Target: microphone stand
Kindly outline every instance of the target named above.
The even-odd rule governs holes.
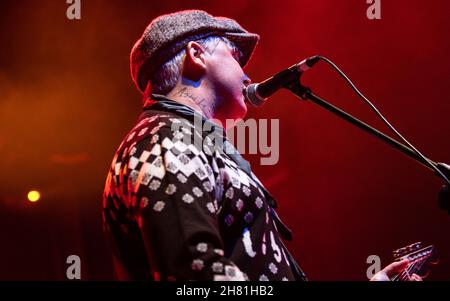
[[[298,74],[295,81],[283,86],[302,100],[308,100],[324,108],[350,123],[363,130],[371,135],[376,137],[390,146],[408,156],[408,157],[421,164],[430,170],[433,171],[436,176],[441,176],[430,167],[430,163],[436,167],[448,178],[450,178],[450,165],[443,163],[437,163],[431,160],[428,162],[425,160],[409,147],[390,137],[374,128],[326,101],[318,96],[312,93],[311,89],[302,85],[300,82],[301,73],[293,71]],[[438,200],[439,206],[442,210],[446,210],[450,216],[450,195],[449,186],[447,183],[442,186],[438,196]]]

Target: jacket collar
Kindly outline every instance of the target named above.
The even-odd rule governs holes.
[[[156,94],[152,94],[152,98],[145,101],[143,111],[148,110],[163,111],[172,113],[184,118],[192,122],[195,120],[202,120],[202,126],[207,129],[212,129],[207,131],[207,134],[213,132],[226,140],[226,132],[224,128],[214,123],[209,120],[204,116],[190,107],[175,101],[163,95]]]

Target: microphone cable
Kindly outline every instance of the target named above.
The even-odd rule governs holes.
[[[441,177],[446,181],[449,186],[450,184],[450,180],[446,176],[431,160],[426,157],[415,147],[394,128],[391,124],[368,98],[364,96],[347,76],[344,72],[339,69],[332,61],[325,57],[319,55],[318,58],[328,64],[336,72],[349,84],[352,89],[359,97],[365,101],[376,114],[389,128],[391,130],[409,147],[420,157],[426,162],[428,163],[429,167],[437,173]]]

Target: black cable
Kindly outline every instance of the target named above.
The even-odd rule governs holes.
[[[320,60],[324,61],[332,67],[351,87],[357,94],[361,98],[366,102],[377,115],[403,142],[407,145],[420,157],[426,162],[427,162],[430,167],[450,185],[450,181],[443,172],[440,171],[437,166],[426,157],[398,132],[372,103],[372,102],[363,95],[356,87],[352,82],[345,74],[345,73],[338,68],[332,61],[322,56],[318,56]]]

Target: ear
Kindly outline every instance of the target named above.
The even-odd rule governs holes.
[[[199,80],[204,73],[206,68],[206,59],[207,53],[203,46],[196,42],[190,41],[186,47],[186,54],[183,71],[183,76],[195,81]]]

